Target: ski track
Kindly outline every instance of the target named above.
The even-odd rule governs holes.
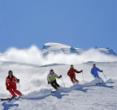
[[[31,82],[26,80],[26,82],[23,82],[24,84],[28,82],[28,84],[32,84],[32,83],[36,85],[36,87],[38,86],[41,88],[36,88],[32,86],[30,86],[30,90],[26,92],[25,93],[25,97],[21,99],[8,102],[9,101],[0,102],[0,110],[117,110],[117,83],[116,74],[115,74],[117,69],[116,68],[117,64],[115,63],[105,64],[107,63],[98,63],[99,67],[103,68],[105,72],[109,78],[113,79],[113,83],[107,83],[107,85],[111,86],[115,86],[112,88],[101,86],[96,86],[94,85],[86,86],[86,84],[81,84],[80,86],[74,85],[76,86],[72,86],[71,84],[66,77],[67,76],[63,76],[65,83],[67,83],[67,85],[66,87],[59,90],[59,92],[51,93],[51,88],[46,86],[41,87],[40,86],[41,85],[45,85],[44,78],[42,77],[46,77],[46,74],[43,74],[45,76],[41,76],[42,80],[42,82],[37,79],[36,79],[38,75],[37,73],[39,70],[38,68],[33,68],[35,67],[29,68],[30,67],[25,68],[25,66],[17,69],[17,65],[11,65],[13,66],[15,71],[17,76],[20,77],[20,75],[21,75],[21,80],[23,75],[24,75],[24,79],[25,78],[29,75],[27,74],[19,75],[17,74],[21,72],[21,68],[23,72],[28,71],[29,73],[33,72],[36,74],[30,75],[34,77],[31,80]],[[44,73],[44,71],[48,71],[50,68],[54,68],[57,72],[62,73],[66,73],[66,72],[69,67],[69,65],[59,65],[61,66],[56,66],[44,67],[40,68],[40,72]],[[88,81],[84,82],[86,83],[89,82],[93,79],[90,75],[89,70],[92,64],[88,63],[90,64],[76,65],[75,67],[83,68],[85,70],[84,72],[87,77]],[[8,93],[4,92],[0,92],[0,97],[7,97],[9,96]],[[26,86],[24,86],[20,89],[24,92]],[[3,66],[4,67],[1,68],[4,73],[7,71],[4,71],[6,67]],[[1,77],[0,80],[4,80],[2,78],[6,75],[5,73],[5,75],[1,75],[2,79]],[[1,91],[6,91],[2,88],[5,88],[5,86],[2,86]],[[81,75],[79,74],[80,80],[82,81]],[[61,83],[63,82],[59,81],[61,85],[63,84]],[[26,91],[29,87],[27,85]],[[2,82],[0,86],[3,84]],[[88,71],[87,73],[85,72]],[[35,82],[33,81],[36,80]],[[68,80],[68,84],[67,82]]]

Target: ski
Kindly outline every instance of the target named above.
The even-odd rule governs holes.
[[[51,93],[55,93],[59,91],[56,90],[55,91],[51,91]]]
[[[1,101],[7,101],[18,100],[21,98],[19,97],[12,97],[10,98],[0,98]]]
[[[3,101],[11,101],[13,99],[11,98],[1,98],[0,100]]]
[[[105,87],[110,88],[114,88],[114,86],[108,85],[105,83],[99,84],[101,83],[97,84],[94,86]]]

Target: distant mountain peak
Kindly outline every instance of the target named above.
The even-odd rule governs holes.
[[[68,54],[81,54],[85,52],[89,52],[91,50],[95,50],[93,51],[98,52],[108,55],[115,55],[116,57],[117,53],[115,53],[113,49],[107,48],[100,48],[96,46],[97,47],[86,49],[78,48],[68,45],[60,43],[51,42],[47,42],[49,43],[46,43],[43,45],[42,52],[44,56],[45,56],[51,53],[56,54],[61,54],[59,53]]]
[[[47,42],[49,43],[45,43],[43,47],[43,48],[47,48],[45,49],[49,48],[53,48],[57,49],[64,48],[70,48],[70,46],[68,45],[64,45],[66,44],[52,42]]]
[[[44,45],[42,49],[42,52],[44,56],[49,54],[52,53],[57,54],[61,53],[66,54],[78,54],[78,53],[77,49],[71,46],[65,44],[59,43],[50,42],[45,44]]]

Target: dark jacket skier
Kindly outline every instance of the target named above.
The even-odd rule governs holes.
[[[75,69],[73,65],[71,65],[69,70],[68,71],[67,75],[69,76],[73,84],[74,83],[79,83],[79,80],[76,79],[76,74],[74,73],[80,73],[84,71],[82,70],[79,71]]]

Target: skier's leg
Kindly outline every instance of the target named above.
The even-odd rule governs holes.
[[[60,88],[60,86],[57,82],[56,79],[54,82],[57,88]]]
[[[79,80],[76,79],[76,76],[74,76],[74,81],[77,83],[79,83]]]
[[[71,79],[72,83],[75,83],[73,76],[70,76],[70,81]]]
[[[14,90],[14,91],[17,95],[22,96],[22,93],[18,90]]]
[[[8,89],[8,90],[12,96],[12,97],[16,97],[16,95],[12,88],[10,89]]]
[[[80,80],[74,79],[76,83],[79,83],[79,81]]]
[[[105,84],[103,80],[99,75],[98,77],[100,85],[101,84]]]
[[[54,82],[52,82],[50,83],[53,88],[56,89],[57,89],[57,87]]]

